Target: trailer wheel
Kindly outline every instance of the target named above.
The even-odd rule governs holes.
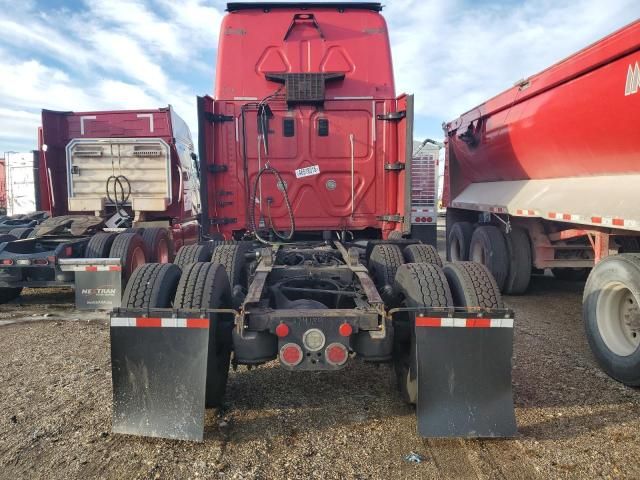
[[[9,302],[17,298],[21,293],[23,287],[17,288],[0,288],[0,304],[4,304]]]
[[[247,249],[247,245],[239,244],[219,245],[214,248],[211,258],[211,262],[223,265],[228,276],[231,289],[238,284],[245,286],[246,275],[245,268],[246,263],[244,255]]]
[[[566,281],[585,281],[589,275],[591,269],[587,268],[551,268],[552,272],[555,278]]]
[[[199,262],[190,264],[184,271],[180,280],[175,297],[174,308],[183,309],[208,309],[231,308],[231,293],[228,279],[224,266],[214,263]],[[207,360],[206,393],[206,399],[205,403],[207,408],[221,406],[225,394],[232,346],[232,334],[233,322],[229,314],[212,313],[209,340],[209,354]]]
[[[142,265],[134,271],[124,291],[122,302],[122,308],[167,308],[171,307],[180,276],[180,269],[176,266],[171,264],[149,263]]]
[[[452,226],[447,239],[447,260],[452,262],[469,260],[469,250],[474,228],[472,224],[468,222],[456,222]]]
[[[397,270],[394,287],[397,296],[401,301],[402,307],[445,307],[453,305],[453,298],[443,270],[437,265],[421,263],[402,264]],[[399,312],[395,321],[394,348],[394,367],[396,374],[397,384],[403,398],[407,403],[415,404],[417,392],[415,332],[415,312]]]
[[[620,254],[607,257],[594,267],[586,283],[583,296],[583,317],[587,338],[592,351],[603,370],[614,379],[631,386],[640,386],[640,256],[636,254]]]
[[[514,295],[523,294],[528,288],[530,281],[532,265],[531,247],[528,232],[524,229],[519,227],[515,227],[505,236],[507,248],[509,255],[509,264],[508,273],[503,290],[505,294]]]
[[[180,248],[173,262],[176,265],[185,270],[190,264],[198,262],[205,262],[209,261],[211,254],[210,249],[205,245],[193,244],[195,245],[187,245]]]
[[[134,233],[122,233],[117,235],[111,247],[109,255],[110,258],[120,258],[122,267],[123,279],[126,283],[136,269],[146,263],[146,258],[144,244],[141,235]]]
[[[437,265],[442,267],[442,261],[435,247],[431,245],[423,244],[414,244],[406,247],[403,252],[404,258],[407,263],[427,263]]]
[[[27,239],[33,230],[33,228],[23,227],[20,228],[15,228],[11,230],[10,230],[8,234],[13,236],[17,239]]]
[[[372,250],[368,264],[370,272],[383,300],[388,304],[393,305],[395,298],[393,288],[395,278],[398,267],[402,265],[404,261],[401,249],[397,245],[389,244],[377,244]]]
[[[170,236],[168,230],[165,228],[145,228],[141,236],[147,249],[147,255],[150,262],[165,263],[170,263],[173,259],[173,248]]]
[[[106,232],[99,232],[92,236],[87,244],[84,257],[87,258],[109,258],[111,248],[114,241],[118,234]]]
[[[476,228],[472,236],[469,253],[469,260],[485,265],[494,277],[499,288],[502,290],[504,286],[508,272],[509,264],[509,260],[506,242],[503,234],[497,227],[490,225],[484,225]]]
[[[485,266],[481,264],[473,262],[459,262],[455,263],[448,263],[442,268],[451,291],[453,301],[453,305],[462,307],[504,308],[502,297],[496,283],[494,278]]]

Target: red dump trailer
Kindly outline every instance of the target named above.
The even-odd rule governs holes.
[[[637,205],[637,194],[640,181],[640,136],[637,129],[640,116],[640,21],[636,21],[476,107],[445,126],[447,144],[444,194],[447,211],[447,256],[452,261],[472,259],[486,264],[505,293],[518,294],[526,291],[532,271],[550,268],[555,276],[562,279],[587,279],[584,294],[584,322],[590,346],[605,371],[618,380],[633,385],[640,385],[640,210]]]
[[[486,267],[470,262],[444,267],[433,245],[420,242],[429,227],[427,185],[435,175],[422,158],[412,166],[412,96],[395,94],[387,27],[379,3],[230,3],[221,26],[214,96],[199,97],[199,144],[202,178],[202,228],[212,241],[181,248],[174,265],[146,264],[135,271],[123,295],[122,306],[111,315],[111,353],[114,396],[113,423],[114,432],[195,440],[202,440],[205,408],[222,405],[230,364],[254,366],[276,359],[285,370],[336,373],[356,360],[393,365],[402,396],[416,407],[419,433],[429,437],[513,436],[516,432],[511,386],[513,312],[505,310],[496,285]],[[413,173],[429,180],[411,182]]]
[[[168,262],[173,259],[175,250],[186,244],[197,243],[199,236],[199,179],[198,164],[188,126],[170,107],[157,109],[126,111],[62,112],[42,111],[42,126],[39,130],[39,148],[36,156],[38,209],[46,212],[51,216],[40,223],[12,229],[0,238],[0,303],[11,300],[20,294],[23,287],[74,286],[74,272],[62,270],[58,260],[86,258],[120,258],[125,282],[136,267],[146,261]]]

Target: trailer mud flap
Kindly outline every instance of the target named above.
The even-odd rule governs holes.
[[[512,437],[517,434],[511,384],[511,363],[513,339],[513,317],[505,318],[444,318],[428,316],[417,316],[415,329],[417,380],[417,407],[418,430],[422,437]]]
[[[121,317],[113,315],[111,319],[111,344],[113,399],[112,430],[117,433],[196,441],[202,441],[204,428],[205,398],[210,319],[206,318],[169,318]]]

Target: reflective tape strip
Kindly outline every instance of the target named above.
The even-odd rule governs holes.
[[[145,317],[111,317],[111,326],[115,327],[162,328],[209,328],[209,318],[167,318]]]
[[[122,271],[122,267],[118,265],[77,265],[65,270],[67,271],[82,272],[92,272],[113,271],[118,272]]]
[[[513,318],[500,318],[496,319],[486,318],[463,318],[429,317],[416,317],[416,327],[448,327],[471,328],[513,328]]]

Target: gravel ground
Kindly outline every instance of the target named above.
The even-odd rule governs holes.
[[[241,479],[282,478],[350,478],[355,479],[430,478],[640,478],[640,393],[610,380],[596,367],[583,335],[580,310],[582,285],[540,276],[535,278],[528,296],[507,298],[508,305],[516,310],[514,392],[520,436],[512,440],[423,440],[417,436],[414,411],[396,393],[391,369],[352,362],[341,374],[288,372],[271,363],[249,371],[244,368],[230,374],[226,409],[207,411],[205,441],[199,444],[132,437],[110,434],[111,387],[109,353],[109,332],[104,314],[79,313],[71,308],[72,295],[59,291],[26,291],[18,304],[0,306],[0,321],[17,321],[0,327],[0,478],[84,479],[89,478],[220,478]],[[421,464],[409,463],[402,458],[412,451],[425,457]]]

